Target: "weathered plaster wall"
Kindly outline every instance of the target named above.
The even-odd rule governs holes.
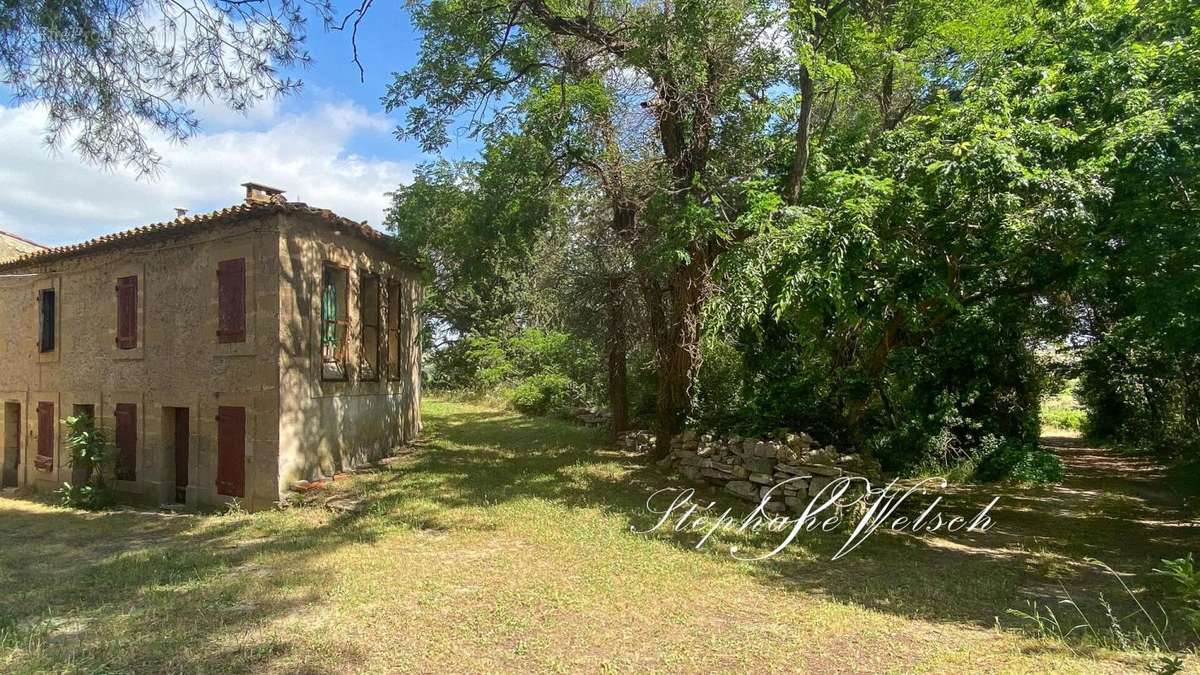
[[[283,228],[280,239],[281,277],[280,295],[281,393],[279,475],[281,492],[297,480],[333,475],[337,471],[380,457],[415,437],[420,429],[420,405],[418,322],[415,310],[419,289],[416,269],[403,264],[379,246],[294,218]],[[399,282],[402,296],[400,357],[403,377],[392,381],[385,372],[375,381],[364,381],[359,368],[361,321],[358,311],[363,269],[380,276],[385,292],[390,278]],[[323,267],[327,261],[350,269],[349,369],[347,381],[323,381],[321,377],[320,298]],[[382,326],[386,329],[388,322],[385,293]]]
[[[246,505],[255,509],[277,500],[279,384],[278,358],[279,276],[278,216],[215,227],[205,233],[124,250],[97,253],[7,272],[35,277],[0,278],[0,305],[8,314],[0,325],[0,401],[21,404],[21,457],[17,471],[19,483],[55,489],[71,476],[64,444],[65,426],[56,421],[54,469],[47,473],[36,469],[37,430],[36,407],[39,401],[53,401],[57,420],[69,415],[77,404],[94,405],[100,426],[111,433],[115,427],[114,410],[116,403],[137,404],[137,481],[118,483],[120,489],[150,502],[169,501],[174,487],[174,461],[163,407],[188,407],[191,430],[188,502],[204,505],[226,500],[216,494],[216,412],[219,405],[245,406],[247,411]],[[244,344],[220,345],[217,341],[217,262],[241,256],[247,259],[247,339]],[[133,350],[116,349],[116,278],[136,274],[139,278],[139,345]],[[37,293],[41,288],[57,289],[58,345],[53,353],[39,354],[37,348]]]

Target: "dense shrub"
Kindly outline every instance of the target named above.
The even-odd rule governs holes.
[[[1063,477],[1063,468],[1060,460],[1056,455],[1031,443],[1026,443],[989,437],[984,441],[985,451],[975,471],[975,479],[984,482],[1004,481],[1042,483],[1051,483],[1060,482]]]
[[[509,404],[519,412],[532,415],[566,414],[573,408],[585,402],[575,384],[565,376],[552,373],[544,373],[531,376],[519,382],[508,395]]]
[[[504,348],[504,340],[490,335],[466,336],[431,354],[429,381],[431,388],[442,390],[469,391],[476,393],[490,392],[515,376],[515,369]]]
[[[726,429],[736,425],[740,418],[744,403],[744,389],[745,367],[741,355],[734,346],[720,340],[708,339],[702,345],[702,361],[694,387],[692,416],[694,424],[705,429]]]
[[[96,427],[93,417],[86,415],[76,415],[62,420],[68,429],[67,446],[70,453],[69,463],[80,482],[74,483],[64,483],[56,492],[61,504],[69,508],[80,508],[88,510],[102,510],[115,503],[115,494],[105,478],[115,470],[117,451],[104,432]]]
[[[1156,574],[1166,578],[1169,582],[1171,598],[1178,607],[1178,611],[1193,630],[1200,633],[1200,569],[1196,566],[1193,556],[1190,552],[1186,557],[1169,560],[1163,560],[1161,569],[1154,570]]]
[[[1082,432],[1088,429],[1088,415],[1078,399],[1079,383],[1077,379],[1066,379],[1051,377],[1047,381],[1049,391],[1054,393],[1045,397],[1040,406],[1040,415],[1041,427],[1046,428]],[[1077,364],[1061,364],[1060,370],[1075,370]]]
[[[897,343],[883,359],[868,358],[875,350],[856,359],[806,336],[808,330],[779,322],[767,322],[735,343],[728,354],[717,353],[701,370],[697,409],[717,422],[705,427],[726,428],[749,434],[767,433],[777,428],[802,429],[837,445],[862,449],[874,455],[890,473],[943,472],[988,453],[983,441],[989,434],[1031,444],[1038,436],[1039,393],[1044,371],[1025,340],[1027,307],[975,309],[943,323],[938,331],[910,344]]]
[[[497,395],[503,397],[513,408],[529,414],[563,414],[573,407],[596,403],[603,394],[599,357],[593,345],[562,332],[533,329],[526,329],[512,334],[467,336],[433,353],[428,384],[435,389],[466,392],[477,395]]]
[[[1091,436],[1150,451],[1166,457],[1200,457],[1200,357],[1182,354],[1173,354],[1153,341],[1144,341],[1125,334],[1115,333],[1090,346],[1083,359],[1079,395],[1088,411],[1087,431]]]
[[[1074,431],[1084,431],[1087,426],[1088,417],[1085,411],[1078,409],[1057,409],[1043,410],[1041,418],[1043,425],[1050,428]]]
[[[111,488],[89,484],[75,485],[67,482],[55,491],[61,505],[68,508],[75,508],[94,511],[107,509],[115,503],[115,494]]]

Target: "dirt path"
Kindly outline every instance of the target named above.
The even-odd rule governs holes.
[[[1167,482],[1167,469],[1150,458],[1121,455],[1109,449],[1088,447],[1081,438],[1061,436],[1048,436],[1041,439],[1041,444],[1055,451],[1064,463],[1065,475],[1061,489],[1083,494],[1094,493],[1126,496],[1140,503],[1142,507],[1158,513],[1180,510],[1181,502],[1180,497]],[[1179,516],[1185,518],[1181,510]]]
[[[1190,552],[1200,555],[1200,520],[1184,510],[1182,497],[1169,485],[1166,468],[1149,458],[1122,455],[1111,449],[1090,447],[1081,439],[1069,437],[1042,437],[1042,444],[1057,453],[1064,463],[1064,482],[1047,487],[1007,487],[977,486],[971,489],[979,498],[1000,495],[996,520],[1004,549],[1021,552],[1032,575],[1023,586],[1023,595],[1045,601],[1059,597],[1064,587],[1076,592],[1115,599],[1125,594],[1103,568],[1090,560],[1100,561],[1119,571],[1132,586],[1143,588],[1160,584],[1150,572],[1164,559],[1181,557]]]
[[[1165,468],[1149,459],[1121,455],[1110,449],[1090,447],[1076,437],[1044,437],[1041,443],[1061,456],[1066,474],[1062,483],[1050,486],[952,485],[943,491],[955,499],[978,508],[999,496],[993,511],[994,528],[986,534],[971,538],[967,546],[973,553],[991,556],[1011,570],[1022,570],[1015,580],[1017,596],[1045,604],[1063,599],[1064,590],[1095,598],[1102,593],[1110,600],[1126,594],[1097,560],[1119,571],[1127,581],[1142,588],[1161,584],[1151,573],[1165,559],[1182,557],[1191,552],[1200,556],[1200,521],[1183,508],[1183,500],[1168,483]]]

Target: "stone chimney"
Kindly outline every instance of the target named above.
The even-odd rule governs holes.
[[[246,189],[245,202],[248,204],[279,202],[285,202],[286,200],[283,196],[284,190],[252,182],[248,182],[241,185]]]

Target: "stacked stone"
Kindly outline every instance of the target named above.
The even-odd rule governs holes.
[[[576,408],[571,411],[571,418],[581,424],[588,426],[603,426],[608,425],[612,415],[606,410],[602,409],[582,408]]]
[[[570,418],[585,426],[605,426],[612,417],[610,413],[602,408],[575,408],[571,411]]]
[[[806,433],[779,432],[772,438],[745,438],[735,435],[721,438],[711,434],[700,434],[689,430],[672,438],[670,454],[663,464],[675,467],[690,480],[708,482],[745,501],[757,504],[770,495],[764,509],[772,513],[800,512],[815,495],[836,478],[843,476],[878,476],[878,467],[858,453],[841,454],[831,445],[822,446]],[[633,432],[624,438],[627,449],[641,449],[648,436],[648,446],[653,446],[653,437],[643,432]],[[777,484],[802,476],[806,477],[791,481],[772,491]]]
[[[621,446],[631,451],[642,453],[644,452],[648,453],[653,451],[656,441],[656,436],[647,431],[630,431],[623,434],[620,439]]]

